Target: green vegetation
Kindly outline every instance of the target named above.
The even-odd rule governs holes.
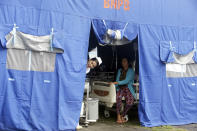
[[[152,131],[188,131],[185,129],[178,128],[171,126],[160,126],[158,127],[150,127],[152,128],[144,127],[142,128]]]

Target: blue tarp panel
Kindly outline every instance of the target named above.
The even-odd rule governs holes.
[[[196,88],[197,82],[196,77],[178,78],[167,78],[165,66],[165,56],[160,51],[160,44],[172,41],[172,43],[179,43],[177,47],[184,46],[176,51],[181,54],[190,50],[190,44],[197,39],[197,32],[196,28],[197,22],[197,0],[149,0],[147,1],[141,0],[105,0],[29,0],[0,0],[0,32],[1,46],[6,44],[5,36],[12,30],[14,23],[18,26],[17,30],[27,34],[38,36],[46,35],[50,35],[52,27],[54,30],[53,46],[61,48],[65,52],[62,54],[56,54],[55,68],[54,72],[25,71],[6,69],[7,57],[7,49],[4,45],[0,47],[0,130],[40,130],[44,131],[65,130],[74,130],[78,122],[84,86],[87,57],[88,44],[91,21],[96,18],[99,21],[106,20],[109,25],[114,25],[119,27],[122,23],[128,23],[133,26],[127,28],[127,32],[124,36],[132,40],[130,33],[136,26],[139,39],[140,78],[140,96],[139,115],[141,124],[145,126],[171,125],[175,125],[191,123],[197,123],[196,114],[197,116],[197,92]],[[97,32],[102,34],[103,30],[98,25]],[[189,46],[182,45],[184,40]]]
[[[121,39],[123,39],[123,37],[127,38],[128,40],[132,40],[136,38],[138,33],[138,29],[137,24],[133,23],[113,21],[104,20],[100,20],[95,19],[91,21],[93,22],[92,23],[94,30],[94,31],[97,37],[99,42],[103,44],[105,44],[107,43],[103,40],[105,35],[106,35],[107,30],[110,30],[108,29],[115,31],[117,30],[120,31],[121,35]]]
[[[1,17],[0,32],[1,43],[0,50],[0,114],[0,130],[38,130],[43,131],[66,130],[74,130],[79,120],[82,99],[84,90],[87,55],[89,36],[91,21],[90,19],[53,12],[45,11],[39,9],[40,3],[34,4],[37,2],[28,3],[22,7],[15,5],[17,1],[14,1],[11,6],[1,4],[0,19]],[[64,50],[64,54],[56,54],[55,71],[51,72],[22,71],[18,70],[6,69],[7,50],[5,46],[6,42],[5,37],[13,28],[15,22],[17,26],[17,31],[37,36],[50,35],[51,31],[51,28],[54,28],[53,46]],[[27,6],[35,5],[34,9]]]
[[[191,28],[178,29],[174,27],[159,26],[147,25],[141,25],[139,33],[139,50],[140,68],[140,95],[139,114],[140,120],[142,125],[146,126],[171,125],[176,125],[193,123],[197,123],[196,110],[197,101],[197,97],[193,93],[197,91],[196,89],[197,77],[191,77],[169,78],[166,77],[166,66],[165,66],[169,59],[168,58],[170,53],[169,49],[170,49],[169,42],[171,41],[174,48],[174,52],[183,55],[187,54],[193,50],[195,37],[194,35],[196,28],[193,28],[193,30],[190,30]],[[181,40],[179,38],[180,35],[182,35]],[[186,32],[189,30],[188,34]]]

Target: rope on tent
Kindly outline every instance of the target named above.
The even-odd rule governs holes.
[[[170,41],[170,42],[170,49],[172,52],[175,48],[174,46],[173,48],[172,41]]]
[[[197,51],[196,46],[196,41],[194,41],[194,51],[196,52]]]
[[[15,26],[17,25],[15,23],[13,28],[12,32],[13,30],[13,35],[12,44],[14,45],[16,41],[16,29],[20,27]]]
[[[103,21],[104,25],[106,29],[108,29],[106,23],[104,19]]]
[[[53,51],[53,47],[52,46],[54,33],[54,29],[52,27],[50,37],[50,45],[51,53]]]
[[[127,21],[126,25],[125,25],[123,30],[122,31],[124,37],[124,33],[126,28],[128,24],[128,23]]]

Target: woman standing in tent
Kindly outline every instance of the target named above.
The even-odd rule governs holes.
[[[128,59],[124,58],[122,60],[122,68],[118,70],[118,72],[116,78],[116,82],[112,82],[109,84],[115,84],[116,86],[117,93],[116,97],[116,101],[117,105],[116,104],[117,118],[117,123],[121,123],[119,124],[126,122],[126,119],[125,121],[124,117],[132,106],[134,102],[135,94],[135,92],[133,86],[134,76],[134,72],[132,68],[129,68]],[[122,102],[122,98],[124,97],[126,101],[126,107],[125,107],[123,112],[121,115],[120,109],[121,111]]]

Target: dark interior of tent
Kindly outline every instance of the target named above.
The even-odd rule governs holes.
[[[134,71],[135,69],[135,76],[139,76],[139,65],[138,46],[138,37],[131,41],[127,44],[123,45],[117,45],[113,46],[109,45],[104,45],[104,46],[100,44],[99,43],[93,29],[93,27],[91,27],[90,35],[89,40],[89,46],[88,51],[90,51],[95,48],[97,47],[98,52],[98,56],[101,57],[102,61],[102,64],[98,67],[92,70],[88,75],[94,74],[100,72],[100,73],[105,72],[114,72],[112,73],[116,74],[118,69],[121,68],[121,61],[123,58],[127,58],[129,62],[129,67],[131,67]],[[115,79],[115,75],[114,76],[114,81]]]

